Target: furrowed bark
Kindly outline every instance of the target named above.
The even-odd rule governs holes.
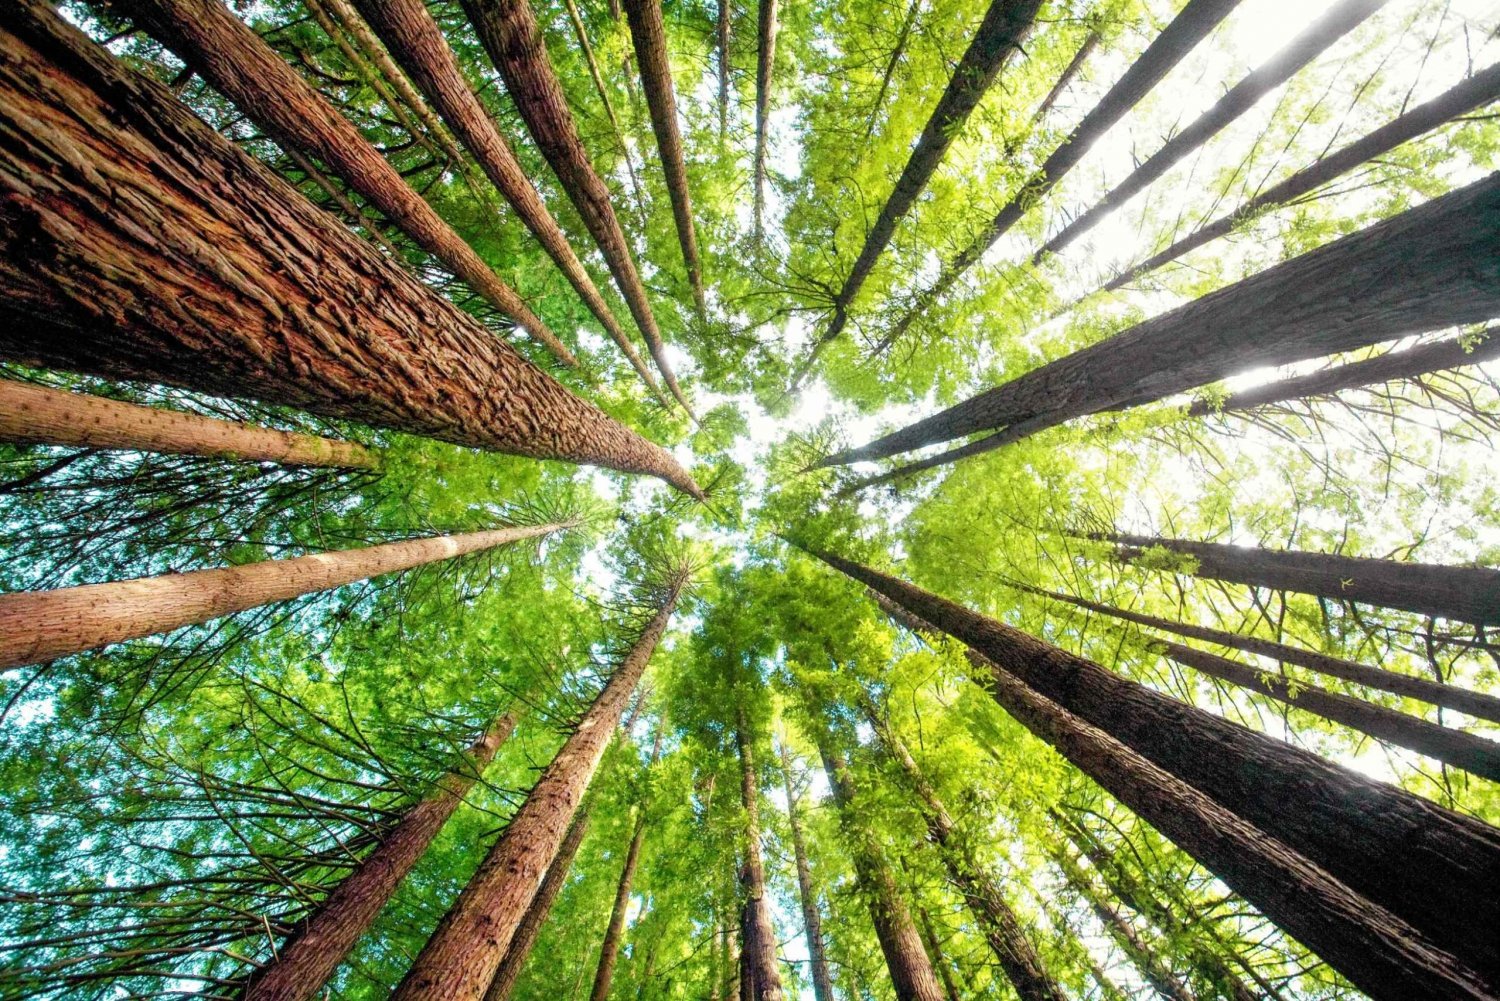
[[[585,805],[575,814],[562,843],[515,934],[484,996],[484,1001],[508,1001],[529,955],[557,897],[566,883],[572,864],[589,826],[589,809]]]
[[[241,996],[244,1001],[307,1001],[316,995],[374,920],[467,793],[514,730],[515,718],[505,713],[470,747],[465,764],[442,778],[432,794],[410,809],[362,862],[323,901],[316,912],[281,945],[271,963],[252,974]]]
[[[1343,0],[1312,23],[1266,63],[1256,68],[1226,93],[1214,105],[1165,144],[1083,214],[1071,221],[1033,256],[1033,264],[1039,264],[1046,255],[1059,253],[1091,228],[1252,107],[1269,92],[1287,80],[1384,5],[1387,0]]]
[[[1487,321],[1500,312],[1500,172],[1151,319],[866,445],[824,459],[820,466],[879,458],[968,434],[1027,422],[1029,433],[1089,414],[1138,406],[1257,367],[1285,364],[1345,351],[1446,326]]]
[[[400,176],[370,143],[246,24],[219,0],[119,0],[118,6],[183,59],[279,143],[295,147],[323,161],[424,248],[566,365],[577,366],[576,358],[518,296]]]
[[[1500,983],[1500,943],[1486,929],[1500,925],[1500,900],[1483,888],[1500,884],[1500,830],[1154,691],[1076,656],[902,581],[826,552],[812,554],[974,649],[1040,695],[1197,788],[1372,902],[1421,932],[1434,947],[1449,953],[1478,975]],[[1284,926],[1315,949],[1321,948],[1300,931]],[[1358,964],[1340,970],[1353,979]],[[1345,962],[1324,951],[1329,962]]]
[[[481,448],[658,475],[696,497],[698,488],[669,454],[585,403],[301,196],[292,186],[209,128],[161,86],[127,69],[36,0],[23,0],[0,9],[0,31],[8,59],[0,71],[0,311],[0,356],[27,364],[174,385],[217,395],[248,397]]]
[[[1207,34],[1235,9],[1239,0],[1190,0],[1168,25],[1035,173],[1021,187],[955,259],[943,268],[935,282],[916,296],[912,307],[895,325],[887,339],[894,342],[910,327],[911,323],[945,293],[1031,206],[1046,195],[1083,157],[1093,145],[1179,63]]]
[[[677,579],[661,609],[654,616],[571,735],[549,765],[454,904],[449,909],[392,996],[392,1001],[480,1001],[537,893],[539,881],[557,856],[568,824],[572,818],[657,644],[665,631],[685,581]]]
[[[717,58],[719,136],[721,144],[726,137],[729,99],[729,87],[730,73],[729,64],[732,17],[731,0],[718,0],[716,32]]]
[[[536,146],[542,152],[599,248],[668,389],[687,413],[692,414],[665,354],[664,344],[623,230],[613,208],[610,192],[591,164],[561,86],[548,57],[543,36],[528,3],[505,0],[462,0],[463,8],[503,81]]]
[[[756,89],[756,135],[753,168],[753,215],[754,237],[758,245],[763,239],[764,189],[767,175],[766,166],[769,121],[776,41],[779,28],[778,17],[778,0],[758,0],[758,43]]]
[[[780,1001],[783,994],[775,953],[776,939],[765,894],[764,871],[760,842],[759,794],[756,775],[752,740],[743,706],[737,706],[735,738],[741,765],[741,801],[746,814],[745,855],[741,876],[745,898],[745,908],[743,920],[745,945],[743,952],[753,988],[750,996],[755,1001]]]
[[[420,0],[356,0],[361,12],[395,54],[442,117],[471,153],[494,185],[530,231],[651,390],[660,397],[662,392],[580,261],[563,232],[475,94],[435,20]]]
[[[834,1001],[833,987],[824,944],[816,889],[814,885],[801,823],[799,798],[794,787],[790,756],[784,741],[780,748],[780,761],[788,807],[788,818],[791,835],[810,969],[815,1001]]]
[[[1242,204],[1232,212],[1204,226],[1108,282],[1103,289],[1114,290],[1205,244],[1230,233],[1243,221],[1276,206],[1289,204],[1341,176],[1358,165],[1368,162],[1429,131],[1500,98],[1500,63],[1480,71],[1442,94],[1404,114],[1353,143],[1301,170]]]
[[[0,379],[0,441],[205,456],[236,461],[265,462],[294,466],[379,469],[379,454],[358,443],[262,428],[237,422],[135,404],[20,382]]]
[[[629,843],[604,939],[601,946],[601,953],[590,994],[590,1001],[605,1001],[608,997],[624,936],[626,915],[629,905],[632,886],[645,836],[645,810],[642,806]]]
[[[409,540],[357,549],[320,553],[288,559],[273,559],[240,566],[161,575],[124,581],[0,595],[0,670],[24,666],[204,622],[268,603],[281,601],[402,570],[556,532],[571,526],[556,523]]]
[[[677,121],[677,105],[669,61],[660,0],[624,0],[624,8],[672,207],[677,234],[697,312],[701,317],[705,312],[703,280],[682,143]]]

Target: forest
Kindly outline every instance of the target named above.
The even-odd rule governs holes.
[[[0,3],[0,1001],[1350,1001],[1500,1001],[1500,467],[1500,6],[1482,0],[6,0]]]

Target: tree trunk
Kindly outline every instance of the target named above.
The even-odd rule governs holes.
[[[467,81],[438,24],[420,0],[356,0],[361,10],[454,132],[469,149],[493,184],[521,219],[652,391],[661,397],[662,392],[585,269],[557,223]]]
[[[905,773],[920,802],[930,838],[937,847],[949,877],[982,927],[984,936],[1021,1001],[1066,1001],[1066,994],[1048,972],[1024,932],[1021,921],[1003,897],[998,882],[980,862],[959,832],[944,805],[903,742],[871,705],[866,705],[863,710],[884,749]]]
[[[1243,221],[1276,206],[1290,204],[1356,167],[1383,155],[1410,140],[1500,98],[1500,63],[1482,70],[1429,101],[1409,111],[1340,150],[1295,173],[1283,181],[1266,189],[1228,214],[1203,226],[1108,282],[1104,290],[1116,290],[1133,280],[1215,239],[1229,234]]]
[[[265,462],[294,466],[379,469],[379,454],[357,443],[275,430],[178,411],[145,406],[9,380],[0,380],[0,441],[205,456],[236,461]]]
[[[668,55],[660,0],[624,0],[624,8],[672,207],[677,234],[697,312],[702,317],[705,312],[703,281],[684,155],[677,120],[677,106]]]
[[[727,129],[730,72],[729,63],[732,17],[731,0],[717,0],[717,23],[716,27],[719,133],[720,143],[725,140]]]
[[[588,808],[584,805],[575,815],[556,856],[547,869],[546,874],[513,937],[503,959],[484,995],[484,1001],[508,1001],[533,947],[556,899],[567,881],[570,869],[589,826]]]
[[[589,160],[561,86],[548,57],[543,36],[528,3],[497,0],[462,0],[462,6],[503,81],[537,148],[543,154],[600,250],[670,392],[688,413],[692,413],[666,357],[661,335],[623,230],[614,211],[611,194]]]
[[[1039,124],[1081,71],[1084,64],[1097,47],[1101,39],[1097,31],[1090,30],[1070,61],[1032,115],[1032,125]]]
[[[590,782],[624,710],[670,620],[685,580],[676,578],[661,609],[654,616],[571,735],[545,770],[525,801],[438,926],[391,997],[393,1001],[480,1001],[537,892],[539,879],[556,858],[568,824]]]
[[[806,938],[815,1001],[835,1001],[830,973],[824,945],[817,894],[813,881],[801,824],[799,799],[794,786],[790,756],[784,741],[780,747],[781,765],[788,806],[788,816]]]
[[[870,907],[871,917],[887,966],[897,1001],[944,1001],[941,989],[923,944],[880,846],[864,823],[857,804],[853,783],[842,755],[831,748],[828,733],[819,733],[817,742],[852,853],[857,882]]]
[[[917,905],[917,921],[923,943],[940,978],[947,1001],[962,1001],[963,995],[954,980],[952,969],[944,954],[929,914],[925,908]]]
[[[1487,889],[1500,883],[1500,830],[1183,703],[1116,675],[1097,665],[897,579],[831,554],[814,551],[814,555],[971,647],[1038,694],[1194,787],[1386,910],[1479,973],[1500,983],[1500,942],[1489,930],[1500,925],[1500,899]],[[1289,924],[1282,925],[1338,966],[1345,934],[1321,937],[1324,947]],[[1258,902],[1273,920],[1302,923],[1303,914],[1288,914],[1262,897]],[[1339,967],[1355,982],[1357,965]],[[1208,866],[1233,886],[1227,871]],[[1169,829],[1147,816],[1165,834]]]
[[[642,803],[627,852],[605,936],[601,948],[601,953],[590,995],[590,1001],[607,1001],[624,936],[625,924],[634,876],[637,868],[645,833],[646,809]]]
[[[182,386],[209,393],[258,399],[476,447],[654,474],[697,496],[697,487],[671,456],[573,395],[461,311],[409,276],[191,113],[165,88],[126,69],[38,0],[23,0],[0,8],[0,44],[9,56],[0,72],[0,310],[0,355],[25,363]]]
[[[1172,136],[1163,146],[1084,213],[1071,221],[1035,254],[1032,264],[1039,264],[1046,255],[1059,253],[1115,209],[1144,189],[1252,107],[1269,92],[1287,80],[1384,5],[1387,0],[1343,0],[1308,26],[1267,62],[1252,71],[1182,131]]]
[[[239,566],[160,575],[131,580],[0,595],[0,670],[38,663],[116,643],[201,623],[264,604],[280,601],[562,530],[572,526],[555,523],[409,540],[357,549],[318,553],[290,559],[273,559]]]
[[[873,459],[973,433],[1028,422],[1028,434],[1091,413],[1140,406],[1251,369],[1324,356],[1446,326],[1485,321],[1500,313],[1500,172],[1186,304],[859,448],[828,457],[821,466]]]
[[[432,794],[410,809],[363,861],[324,899],[315,913],[276,950],[273,960],[250,976],[242,995],[243,1001],[308,1001],[322,988],[427,849],[433,839],[515,728],[514,717],[505,713],[471,746],[464,764],[441,778]]]
[[[758,43],[756,93],[756,135],[753,168],[753,215],[754,237],[757,246],[763,241],[763,219],[769,120],[777,35],[779,30],[777,0],[758,0]]]
[[[1237,6],[1239,0],[1190,0],[1135,61],[1046,161],[1020,188],[960,254],[943,268],[933,284],[918,294],[911,309],[897,322],[886,340],[894,341],[908,329],[912,322],[944,294],[1015,223],[1083,158],[1092,146],[1137,103]]]
[[[1097,538],[1118,544],[1114,557],[1122,562],[1137,562],[1146,549],[1159,548],[1191,558],[1194,563],[1193,576],[1257,587],[1314,595],[1332,600],[1349,601],[1483,625],[1500,625],[1500,570],[1483,567],[1463,567],[1222,544],[1114,533],[1100,533]]]
[[[577,359],[504,281],[462,240],[354,127],[263,40],[219,0],[120,0],[119,6],[166,45],[282,145],[294,146],[323,161],[417,242],[566,365],[577,366]]]
[[[741,705],[736,707],[735,739],[741,765],[741,801],[746,814],[745,855],[741,876],[745,900],[743,921],[746,965],[753,987],[750,997],[757,1001],[781,1001],[783,991],[777,965],[775,933],[766,899],[760,839],[759,795],[754,758],[753,741],[744,709]]]

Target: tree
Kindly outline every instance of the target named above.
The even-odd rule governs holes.
[[[758,32],[756,94],[756,134],[753,167],[754,199],[754,231],[757,244],[763,240],[764,190],[766,182],[766,165],[771,97],[775,59],[776,38],[779,28],[778,21],[777,0],[761,0],[758,4]],[[725,35],[722,49],[727,50],[727,0],[720,15]],[[721,68],[721,86],[727,92],[727,77]],[[721,53],[721,67],[725,60]]]
[[[813,881],[800,813],[799,795],[794,784],[792,762],[784,739],[780,745],[780,762],[787,804],[788,821],[793,849],[812,983],[816,1001],[834,1001],[833,987],[825,950],[817,891]]]
[[[782,996],[782,987],[777,967],[775,936],[766,895],[764,870],[760,842],[759,792],[752,740],[744,705],[736,707],[734,734],[741,770],[741,802],[746,814],[741,879],[744,900],[741,922],[741,995],[755,1001],[778,1001]]]

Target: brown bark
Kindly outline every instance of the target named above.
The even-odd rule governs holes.
[[[756,134],[753,164],[753,214],[754,236],[757,245],[763,240],[763,219],[769,120],[777,35],[779,30],[778,11],[778,0],[758,0],[758,39],[756,93]]]
[[[284,600],[562,530],[565,524],[547,524],[417,539],[362,548],[265,561],[233,567],[161,575],[132,580],[0,595],[0,669],[19,667],[207,621],[268,603]]]
[[[662,395],[659,387],[573,250],[563,232],[468,83],[438,24],[419,0],[356,0],[365,17],[400,59],[443,118],[473,155],[492,183],[510,205],[653,392]]]
[[[316,995],[376,917],[478,778],[513,731],[516,720],[505,713],[471,745],[464,765],[441,778],[432,794],[410,809],[371,852],[322,902],[315,913],[280,946],[271,962],[254,973],[245,986],[242,1001],[306,1001]]]
[[[990,429],[1025,426],[1028,434],[1084,415],[1142,405],[1257,367],[1290,364],[1451,325],[1487,321],[1500,312],[1500,172],[1186,304],[1085,349],[1080,350],[862,447],[828,457],[822,466],[873,459]]]
[[[824,944],[816,887],[813,882],[801,820],[799,798],[794,786],[790,756],[784,741],[780,747],[781,767],[788,806],[788,816],[809,960],[809,964],[815,1001],[834,1001],[833,987]]]
[[[281,465],[377,469],[380,463],[379,454],[357,443],[268,429],[195,414],[150,407],[25,383],[0,379],[0,441],[206,456],[240,461],[277,463]]]
[[[813,554],[972,648],[1039,695],[1207,795],[1407,925],[1481,975],[1500,981],[1500,942],[1487,930],[1500,925],[1500,900],[1486,888],[1500,884],[1500,830],[1156,692],[1097,665],[897,579],[825,552]],[[1329,937],[1321,953],[1336,966],[1346,961],[1333,954],[1356,928]],[[1273,914],[1266,916],[1302,924],[1303,914]],[[1321,947],[1304,933],[1283,925],[1317,951]],[[1339,967],[1354,980],[1358,965]],[[1208,866],[1232,885],[1225,871]]]
[[[270,135],[283,145],[294,146],[323,161],[424,248],[566,365],[576,366],[578,361],[511,288],[438,215],[354,127],[245,23],[219,0],[117,0],[120,7],[176,53]]]
[[[391,1001],[480,1001],[537,892],[539,879],[557,856],[568,823],[576,811],[629,700],[667,626],[685,581],[678,577],[659,611],[654,615],[575,730],[545,770],[523,804],[440,923],[393,994]]]
[[[461,311],[409,276],[191,113],[164,87],[128,70],[36,0],[23,0],[0,8],[0,41],[8,58],[0,70],[0,310],[0,356],[29,364],[183,386],[204,392],[263,400],[471,446],[656,474],[695,496],[698,489],[671,456],[570,393]]]
[[[1215,239],[1229,234],[1243,221],[1276,206],[1290,204],[1361,164],[1371,161],[1408,141],[1495,100],[1500,98],[1500,63],[1477,73],[1429,101],[1409,111],[1351,144],[1301,170],[1250,199],[1225,216],[1203,226],[1108,282],[1104,290],[1116,290],[1133,280]]]
[[[640,808],[627,851],[605,935],[601,947],[601,953],[590,994],[590,1001],[607,1001],[619,955],[624,939],[625,924],[634,877],[638,865],[645,834],[646,811],[644,803]]]
[[[753,991],[749,996],[755,1001],[779,1001],[783,996],[776,955],[776,939],[765,891],[763,862],[760,841],[759,795],[752,736],[749,730],[746,714],[742,705],[736,708],[735,740],[741,766],[741,801],[746,814],[746,828],[744,836],[744,859],[741,878],[745,900],[743,925],[745,946],[743,952]]]
[[[697,312],[701,317],[705,311],[703,281],[684,155],[677,120],[677,106],[668,55],[660,0],[624,0],[624,7],[671,203],[676,230]]]
[[[727,130],[730,70],[729,65],[732,16],[731,0],[717,0],[717,19],[716,30],[719,130],[720,142],[724,140]]]
[[[688,413],[692,413],[665,355],[664,345],[626,238],[613,207],[610,192],[589,161],[560,83],[546,53],[544,40],[529,3],[516,0],[463,0],[462,4],[535,143],[548,162],[603,255],[612,276],[627,305],[670,392]]]
[[[944,954],[929,914],[925,908],[918,905],[916,909],[918,926],[923,943],[940,978],[947,1001],[961,1001],[963,996],[955,982],[951,965]]]
[[[1097,47],[1101,39],[1097,31],[1090,30],[1068,64],[1033,113],[1031,120],[1033,125],[1040,123],[1082,70],[1084,64]]]
[[[513,937],[503,959],[484,995],[484,1001],[508,1001],[533,947],[556,899],[565,885],[572,865],[589,825],[588,807],[584,806],[577,811],[559,849]]]
[[[383,248],[395,264],[403,263],[402,255],[376,222],[366,217],[360,208],[355,205],[338,186],[331,181],[299,151],[293,148],[285,151],[288,157],[300,172],[314,183],[329,199],[348,224],[364,231],[367,237]]]

